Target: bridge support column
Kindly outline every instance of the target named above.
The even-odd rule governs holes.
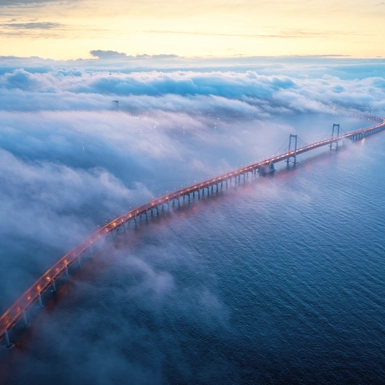
[[[41,293],[39,293],[38,296],[39,303],[42,308],[44,307],[43,304],[42,300]]]
[[[333,124],[332,131],[332,139],[333,139],[335,135],[334,135],[336,131],[336,137],[337,139],[335,143],[335,148],[337,152],[338,148],[338,140],[340,128],[340,124]],[[333,142],[331,142],[330,145],[330,150],[334,149],[333,148]]]
[[[56,284],[54,279],[51,280],[52,288],[52,292],[56,292]]]
[[[13,345],[10,341],[8,330],[5,331],[5,336],[6,348],[10,349],[11,347],[12,349]]]
[[[69,275],[68,266],[66,266],[66,277],[69,278]]]
[[[290,158],[294,158],[293,164],[296,165],[297,146],[298,139],[298,135],[296,135],[290,134],[289,139],[289,144],[288,153],[292,152],[294,149],[294,155],[289,155],[289,157],[287,159],[287,166],[289,166],[290,162]],[[292,139],[294,143],[293,144],[294,148],[292,148]]]
[[[28,322],[26,312],[27,311],[23,310],[23,319],[26,327],[27,325],[28,327]]]

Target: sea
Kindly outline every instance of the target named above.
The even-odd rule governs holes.
[[[57,293],[45,295],[45,308],[36,312],[28,327],[19,336],[13,349],[3,352],[0,367],[1,384],[97,385],[124,384],[385,384],[385,177],[385,132],[354,143],[340,143],[338,151],[325,148],[299,156],[297,165],[278,164],[274,175],[248,177],[245,182],[178,207],[165,208],[160,214],[107,240],[80,268],[73,268],[70,279],[61,281]],[[175,165],[175,177],[163,178],[161,171],[142,178],[160,195],[173,188],[178,178],[194,183],[193,177]],[[325,134],[314,127],[315,116],[276,118],[277,125],[289,120],[299,135],[310,142]],[[346,132],[371,123],[345,117],[341,121]],[[247,163],[249,153],[232,153],[227,147],[229,162]],[[330,128],[336,117],[323,117],[323,126]],[[270,155],[261,144],[260,156]],[[182,140],[193,140],[180,132]]]

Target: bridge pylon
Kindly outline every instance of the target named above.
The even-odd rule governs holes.
[[[336,138],[340,137],[339,136],[340,128],[340,124],[333,124],[332,133],[332,140],[334,137],[335,131],[336,133]],[[336,140],[335,145],[336,152],[338,149],[338,140]],[[330,150],[334,149],[333,148],[333,142],[331,142],[330,145]]]
[[[291,158],[295,159],[293,161],[294,167],[296,164],[297,146],[298,139],[298,135],[296,135],[290,134],[289,138],[289,142],[288,153],[293,152],[295,153],[287,158],[287,166],[289,166],[290,161],[290,157]],[[293,140],[293,144],[294,148],[292,148],[292,142]]]

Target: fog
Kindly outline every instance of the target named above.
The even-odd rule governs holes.
[[[121,63],[104,62],[99,66],[115,68],[112,73],[107,68],[89,69],[90,63],[60,63],[14,58],[2,67],[0,78],[0,236],[0,311],[4,311],[49,267],[67,251],[107,221],[159,195],[231,170],[275,153],[287,139],[289,134],[298,132],[309,141],[323,137],[336,117],[352,112],[385,113],[385,79],[379,76],[363,77],[359,66],[339,67],[340,77],[333,62],[309,66],[307,77],[303,67],[282,71],[282,65],[261,65],[261,70],[206,70],[144,69],[127,73]],[[148,332],[151,327],[151,317],[159,317],[154,324],[159,325],[167,312],[177,314],[182,323],[186,320],[207,329],[228,327],[229,310],[199,277],[199,268],[195,271],[193,251],[183,246],[165,243],[151,244],[151,233],[172,228],[173,213],[153,227],[142,231],[134,240],[122,240],[103,249],[114,261],[104,277],[106,256],[99,255],[93,264],[85,266],[87,280],[76,279],[68,287],[68,297],[63,294],[64,307],[51,310],[53,317],[42,317],[43,325],[34,326],[42,347],[54,335],[61,334],[63,338],[53,353],[59,360],[68,359],[60,368],[53,370],[39,358],[39,352],[25,342],[30,350],[29,365],[36,367],[30,379],[41,382],[43,376],[51,383],[62,374],[68,383],[92,383],[105,384],[122,382],[129,372],[132,383],[163,383],[166,357]],[[107,293],[104,286],[100,287],[100,301],[105,308],[119,309],[120,303],[134,302],[111,323],[93,311],[93,300],[87,301],[87,293],[97,291],[100,282],[116,274],[131,280],[131,289],[117,287]],[[63,319],[73,317],[69,300],[85,302],[77,324],[62,332]],[[136,336],[129,342],[144,350],[137,358],[129,349],[122,354],[121,337],[127,334]],[[124,317],[133,320],[138,302],[146,327],[130,322],[124,327]],[[184,349],[170,338],[175,361]],[[193,279],[178,276],[180,268],[190,272]],[[301,122],[302,117],[314,123],[309,127]],[[186,378],[195,378],[186,367]],[[96,342],[92,348],[88,345],[90,340]]]

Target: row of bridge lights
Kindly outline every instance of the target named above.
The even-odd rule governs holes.
[[[243,171],[251,170],[254,167],[250,166],[249,167],[242,169],[241,172],[235,173],[230,173],[229,172],[228,177],[232,177],[234,175],[232,174],[238,175]],[[223,176],[218,178],[213,178],[212,180],[213,182],[223,180]],[[319,144],[326,142],[328,140],[325,140],[311,145],[310,147],[313,147]],[[38,284],[37,288],[39,295],[41,290],[41,286],[39,285]],[[161,198],[158,202],[151,202],[153,207],[155,203],[159,203],[158,204],[162,202]],[[272,158],[271,161],[273,161],[277,159],[279,159],[284,156],[283,155],[276,158]],[[46,279],[48,281],[54,280],[49,276],[47,276]],[[112,228],[116,227],[116,222],[115,220],[112,224]],[[65,267],[68,267],[68,260],[65,260]],[[190,189],[182,190],[181,192],[187,191],[190,192],[191,188]],[[21,307],[17,307],[17,312],[21,311]],[[380,127],[383,123],[382,124],[376,125],[374,128]],[[293,154],[296,152],[294,151],[292,151],[287,153],[291,154]],[[200,183],[199,187],[203,187],[204,183]],[[27,298],[28,301],[31,300],[30,294]],[[90,240],[90,245],[92,245],[94,241]],[[209,180],[205,185],[209,185],[210,184]],[[169,200],[169,196],[166,196],[165,199]],[[77,256],[75,253],[73,256],[75,259]],[[60,268],[56,268],[56,272],[58,272]],[[127,217],[131,219],[131,214]],[[108,232],[108,228],[106,228],[106,232]],[[100,238],[100,234],[98,234],[98,238]],[[82,251],[86,248],[84,247],[83,246]],[[138,209],[137,211],[137,215],[139,213]],[[298,149],[302,151],[302,148]],[[196,187],[198,185],[196,185],[192,187]],[[122,223],[124,223],[124,220],[122,220]]]
[[[239,175],[244,171],[248,171],[254,167],[250,166],[241,170],[240,172],[226,174],[222,177],[214,178],[212,180],[213,182],[223,180],[226,176],[231,177],[235,174],[235,175]],[[381,123],[375,126],[370,129],[363,130],[364,133],[368,131],[382,126],[385,122],[383,119]],[[25,310],[18,306],[16,308],[17,313],[23,312],[25,317]],[[36,286],[38,295],[41,295],[41,291],[42,289],[40,284]],[[313,147],[319,144],[327,142],[329,140],[324,140],[311,145],[309,147]],[[55,285],[54,279],[48,275],[46,278],[47,281],[51,281]],[[209,186],[210,182],[209,180],[208,182],[199,184],[199,187],[203,187],[204,184]],[[276,158],[272,157],[271,161],[282,158],[284,156],[282,155]],[[152,207],[156,203],[162,203],[162,199],[159,199],[158,202],[152,202]],[[64,261],[66,269],[68,267],[68,261],[66,258]],[[181,191],[182,193],[185,191],[191,192],[191,187]],[[28,295],[26,300],[30,301],[33,297],[30,295]],[[112,227],[115,228],[116,226],[116,221],[112,222]],[[294,154],[296,151],[288,151],[288,154]],[[77,258],[78,256],[75,252],[72,257]],[[55,271],[58,273],[60,269],[56,267]],[[89,242],[91,246],[93,243],[92,239]],[[166,196],[165,199],[169,200],[169,196]],[[84,251],[86,247],[82,247],[82,251]],[[131,218],[131,214],[129,214],[128,218]],[[122,219],[121,223],[124,223],[124,220]],[[108,228],[106,228],[106,232],[108,232]],[[100,238],[100,234],[98,234],[98,238]],[[299,151],[303,149],[304,148],[300,148]],[[196,185],[192,187],[198,187]],[[137,215],[139,212],[137,209]],[[7,329],[5,333],[8,333]],[[343,136],[344,138],[347,134]]]

